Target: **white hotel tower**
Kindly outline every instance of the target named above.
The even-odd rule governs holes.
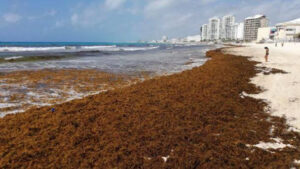
[[[231,15],[227,15],[222,17],[222,19],[215,17],[209,19],[209,23],[207,24],[202,25],[200,29],[200,34],[202,38],[201,40],[204,41],[226,40],[236,40],[240,41],[244,39],[244,23],[235,23],[235,16]]]
[[[234,35],[235,35],[234,29],[235,21],[235,17],[232,15],[227,15],[222,17],[221,32],[221,39],[230,40],[231,40],[235,39]]]
[[[211,40],[216,40],[220,39],[220,35],[221,23],[220,19],[216,17],[212,18],[209,19],[208,30],[208,39]]]
[[[201,30],[201,40],[204,41],[208,40],[208,26],[209,25],[206,24],[202,25]]]

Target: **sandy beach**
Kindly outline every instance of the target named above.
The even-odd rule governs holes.
[[[260,69],[262,67],[266,67],[265,71],[259,74],[251,79],[251,84],[252,83],[260,87],[265,90],[261,93],[253,95],[249,95],[252,97],[266,100],[269,104],[270,107],[269,112],[273,115],[286,118],[292,130],[298,130],[299,132],[300,126],[300,43],[285,43],[283,48],[279,42],[277,47],[275,47],[275,44],[250,44],[245,47],[237,48],[231,48],[225,51],[228,53],[245,56],[249,56],[251,60],[262,62],[257,65],[257,69]],[[279,69],[288,73],[284,73],[265,75],[271,68]],[[265,52],[264,47],[268,47],[270,50],[269,62],[265,63],[264,58]]]
[[[142,1],[118,0],[76,0],[68,1],[50,0],[36,1],[4,0],[0,4],[0,169],[171,169],[300,169],[300,0],[248,0],[236,1],[212,0],[146,0]]]
[[[54,106],[31,109],[23,113],[6,116],[0,120],[0,168],[152,168],[284,168],[299,167],[300,147],[300,137],[299,133],[289,130],[284,118],[274,117],[264,111],[268,105],[263,100],[248,97],[248,94],[257,94],[262,91],[249,81],[263,70],[255,69],[258,62],[250,61],[245,57],[223,54],[220,50],[207,52],[210,59],[203,66],[168,76],[159,77],[126,87],[113,90]],[[50,110],[55,107],[54,113]]]

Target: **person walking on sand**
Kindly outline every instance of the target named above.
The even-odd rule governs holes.
[[[269,48],[267,47],[263,48],[266,50],[265,59],[266,62],[268,62],[269,50]]]

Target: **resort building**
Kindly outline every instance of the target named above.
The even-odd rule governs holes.
[[[234,27],[233,30],[233,34],[234,38],[232,39],[239,41],[243,40],[244,38],[244,23],[235,23],[233,27]]]
[[[257,40],[258,29],[262,27],[267,27],[268,25],[268,20],[265,15],[254,15],[256,16],[246,18],[244,24],[244,40],[247,41],[253,41]]]
[[[200,42],[201,40],[201,35],[194,35],[192,36],[186,36],[188,37],[184,38],[184,42],[190,42],[191,43],[196,42]]]
[[[221,32],[220,31],[221,35],[221,39],[228,40],[233,40],[234,38],[234,31],[235,17],[231,15],[227,15],[222,17]]]
[[[200,32],[201,30],[201,40],[204,41],[208,40],[208,26],[209,25],[206,24],[202,25]]]
[[[161,41],[164,42],[164,43],[168,41],[168,37],[164,35],[165,36],[163,36]]]
[[[208,39],[211,40],[218,40],[220,39],[220,35],[221,23],[220,19],[216,17],[212,18],[209,19],[208,30]]]
[[[282,23],[276,24],[277,32],[275,39],[277,40],[286,41],[293,41],[297,39],[299,39],[300,31],[300,18],[294,20]]]
[[[273,42],[274,40],[275,35],[276,31],[276,28],[274,27],[262,27],[264,28],[260,28],[258,29],[257,42]]]

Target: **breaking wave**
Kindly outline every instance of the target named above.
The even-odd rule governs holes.
[[[159,46],[139,47],[119,47],[115,45],[110,45],[112,46],[67,46],[47,47],[0,47],[0,52],[71,52],[90,51],[107,51],[111,52],[118,51],[139,51],[150,50],[159,48]]]

